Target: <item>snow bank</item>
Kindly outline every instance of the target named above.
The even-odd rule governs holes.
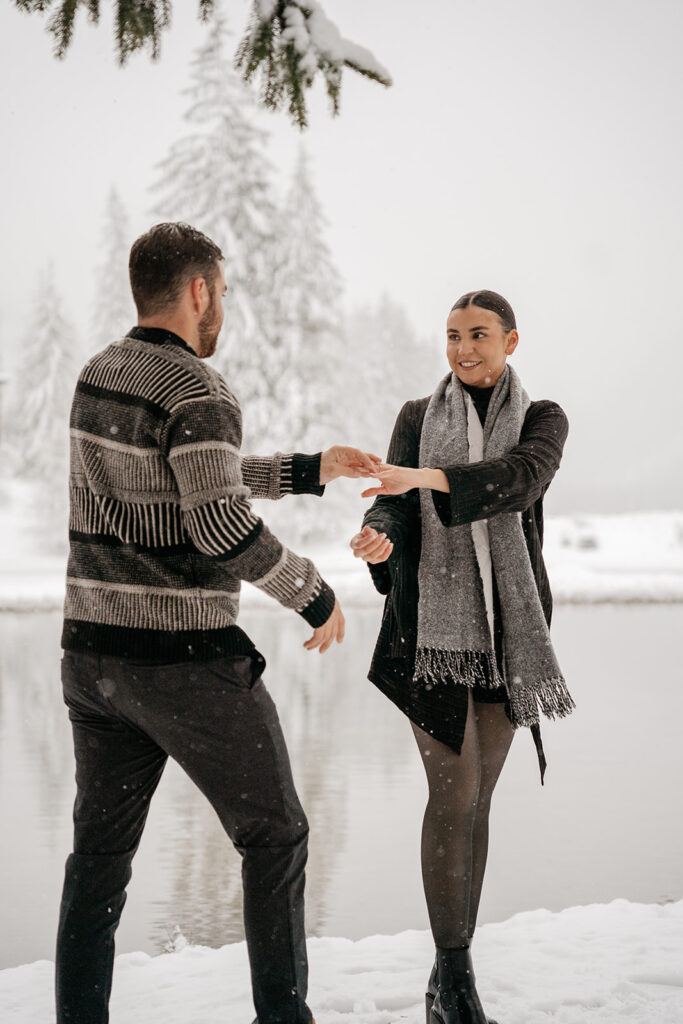
[[[558,913],[541,910],[519,914],[505,922],[483,926],[478,933],[474,953],[480,993],[487,1012],[503,1024],[680,1024],[683,1019],[683,901],[667,905],[641,905],[618,900],[609,904],[570,908]],[[410,931],[394,936],[373,936],[354,942],[338,938],[314,938],[309,941],[311,968],[310,1004],[319,1024],[424,1024],[423,988],[434,952],[429,932]],[[243,942],[216,950],[189,946],[168,955],[125,954],[117,958],[111,1018],[113,1024],[248,1024],[253,1019],[245,946]],[[0,972],[0,1019],[7,1024],[46,1024],[54,1019],[52,1007],[53,964],[42,961]]]
[[[683,600],[683,513],[673,511],[549,518],[546,523],[545,556],[556,603],[643,602],[679,602]]]

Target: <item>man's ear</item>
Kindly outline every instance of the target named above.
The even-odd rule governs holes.
[[[191,298],[194,311],[197,315],[201,315],[204,311],[208,296],[208,292],[205,279],[199,276],[192,279],[189,284]]]

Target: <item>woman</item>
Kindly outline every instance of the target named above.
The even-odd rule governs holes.
[[[388,596],[369,678],[409,717],[427,774],[429,795],[422,831],[422,873],[436,956],[426,995],[428,1024],[487,1024],[474,984],[469,948],[475,928],[487,854],[489,805],[516,728],[529,725],[534,736],[543,781],[545,763],[538,724],[539,708],[549,717],[562,717],[574,708],[548,637],[552,600],[542,555],[543,497],[558,467],[567,433],[567,420],[560,406],[550,401],[531,402],[507,360],[519,344],[514,313],[505,299],[490,290],[465,294],[454,305],[447,320],[447,355],[450,371],[430,397],[408,402],[398,415],[386,461],[377,474],[380,485],[363,493],[377,496],[351,546],[369,566],[377,590]]]

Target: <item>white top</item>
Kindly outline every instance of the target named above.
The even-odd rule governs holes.
[[[492,646],[494,646],[493,589],[492,574],[492,566],[487,519],[472,522],[471,527],[475,551],[482,581],[487,616],[490,630]],[[482,461],[484,457],[484,440],[483,429],[477,412],[470,395],[465,391],[468,426],[469,463]]]

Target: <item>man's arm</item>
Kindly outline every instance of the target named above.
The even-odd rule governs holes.
[[[334,446],[323,452],[310,455],[298,453],[284,455],[278,452],[273,457],[251,456],[240,456],[243,481],[249,487],[252,497],[278,500],[286,494],[312,494],[321,496],[324,492],[326,484],[339,477],[371,477],[380,463],[379,457],[349,446]]]
[[[178,488],[184,524],[194,545],[205,554],[230,563],[230,571],[239,578],[252,583],[284,606],[297,612],[315,629],[326,623],[335,608],[335,594],[320,576],[312,562],[283,546],[251,508],[248,488],[243,480],[237,444],[239,440],[239,411],[221,399],[207,396],[181,405],[170,417],[162,436],[162,450],[167,458]]]
[[[287,494],[311,494],[321,496],[326,488],[320,482],[322,453],[307,455],[298,453],[284,454],[278,452],[271,457],[255,456],[239,456],[243,482],[249,488],[252,497],[278,500]]]

